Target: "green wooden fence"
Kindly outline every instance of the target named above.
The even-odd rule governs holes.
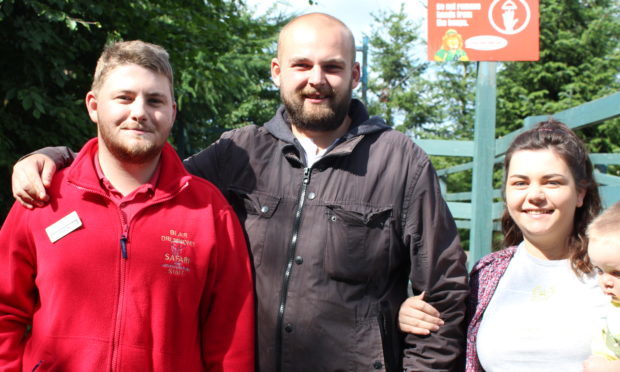
[[[414,139],[429,155],[473,158],[470,162],[438,170],[439,179],[444,179],[448,174],[472,170],[472,192],[451,193],[444,185],[442,190],[458,227],[470,230],[470,246],[468,264],[470,268],[483,256],[491,252],[493,230],[500,231],[499,221],[503,211],[503,203],[501,199],[501,190],[493,188],[492,176],[494,164],[503,162],[505,152],[515,137],[535,124],[551,117],[563,122],[573,129],[577,129],[599,124],[603,122],[620,116],[620,92],[553,114],[526,117],[523,122],[523,127],[501,138],[495,138],[495,64],[492,62],[480,63],[476,99],[476,120],[473,141],[428,140]],[[620,177],[604,173],[597,169],[595,173],[601,192],[604,206],[608,206],[620,200]],[[591,159],[595,165],[620,165],[620,153],[609,154],[603,153],[593,153]]]

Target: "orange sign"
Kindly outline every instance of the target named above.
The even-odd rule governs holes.
[[[438,61],[533,61],[539,59],[539,0],[428,0],[428,60]]]

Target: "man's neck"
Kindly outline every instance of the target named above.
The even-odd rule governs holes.
[[[350,127],[351,122],[351,118],[347,115],[342,124],[335,130],[326,132],[322,131],[314,131],[301,129],[293,124],[291,127],[293,134],[296,138],[306,138],[311,140],[317,147],[319,151],[327,149],[334,141],[343,136],[347,133]]]
[[[145,163],[135,164],[121,161],[104,149],[100,147],[98,153],[99,164],[103,173],[115,189],[124,196],[129,194],[140,186],[148,182],[152,177],[158,165],[161,155]]]

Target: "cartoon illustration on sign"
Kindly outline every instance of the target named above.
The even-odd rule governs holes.
[[[428,4],[428,38],[427,59],[435,62],[450,61],[534,61],[539,59],[539,0],[426,0]]]
[[[442,38],[442,44],[440,49],[435,53],[434,60],[437,61],[468,61],[469,59],[466,53],[463,48],[463,38],[456,30],[452,29],[448,29]]]
[[[525,0],[494,0],[491,5],[488,12],[488,17],[491,24],[494,29],[502,34],[511,35],[519,33],[527,27],[531,19],[531,8]],[[502,26],[499,25],[500,22]]]

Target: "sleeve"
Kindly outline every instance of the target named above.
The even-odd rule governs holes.
[[[212,183],[221,190],[223,190],[223,181],[220,176],[221,173],[219,167],[221,155],[226,149],[229,140],[222,137],[220,139],[201,151],[189,157],[183,161],[185,168],[189,173],[207,180]]]
[[[22,361],[27,333],[32,323],[32,317],[37,301],[37,294],[35,283],[36,269],[33,240],[28,229],[30,211],[15,202],[0,231],[0,261],[3,267],[0,271],[0,372],[22,371]]]
[[[247,245],[240,224],[231,208],[228,207],[221,212],[221,217],[216,226],[217,236],[216,251],[211,262],[210,278],[208,287],[204,296],[203,313],[202,341],[207,371],[249,372],[254,370],[255,339],[254,316],[254,300],[253,281]]]
[[[254,146],[256,131],[250,129],[254,128],[244,127],[243,129],[249,128],[248,130],[236,129],[223,133],[218,140],[205,149],[194,155],[184,160],[184,165],[188,172],[198,177],[205,179],[213,184],[223,193],[226,198],[230,198],[230,194],[229,186],[235,183],[250,184],[256,184],[256,176],[249,165],[251,161],[248,154],[248,147]]]
[[[19,159],[19,161],[31,155],[36,154],[40,154],[45,155],[49,157],[53,160],[56,165],[57,169],[62,169],[67,167],[71,165],[77,154],[67,147],[61,146],[56,147],[46,147],[35,151],[26,155]]]
[[[419,168],[405,200],[404,240],[409,249],[411,264],[410,278],[414,293],[426,292],[425,300],[439,311],[445,323],[439,330],[428,336],[406,335],[403,365],[405,371],[459,371],[463,369],[464,362],[463,358],[465,343],[464,325],[468,292],[466,257],[461,247],[456,226],[447,205],[441,195],[438,179],[435,170],[426,156]]]

